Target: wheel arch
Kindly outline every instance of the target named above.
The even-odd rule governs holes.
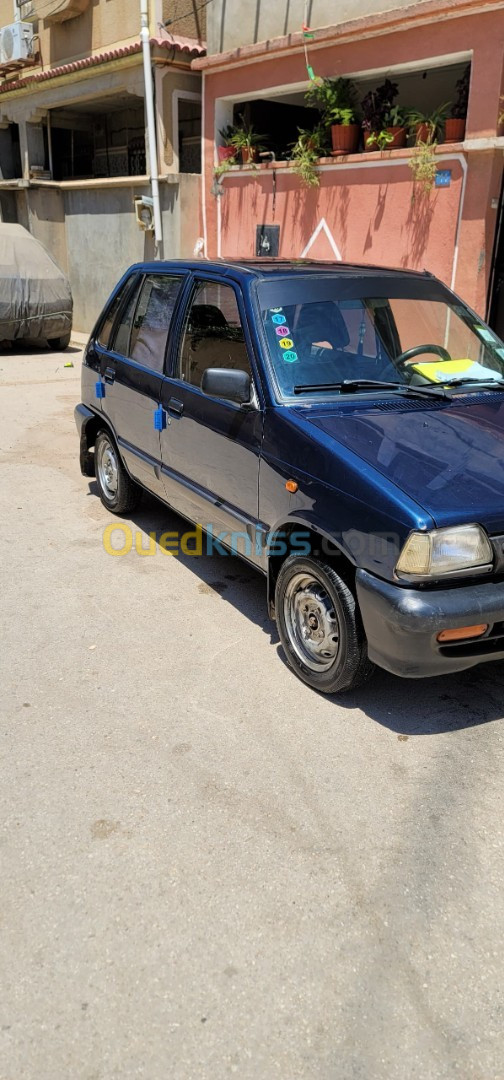
[[[267,600],[269,616],[276,620],[275,603],[276,584],[280,568],[288,556],[297,554],[301,557],[310,554],[334,565],[341,577],[355,595],[355,583],[356,563],[351,556],[327,529],[299,517],[276,524],[269,534],[269,543],[270,551],[267,562]],[[309,551],[305,548],[309,544]]]

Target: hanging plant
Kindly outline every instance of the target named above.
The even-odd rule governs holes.
[[[412,155],[408,163],[413,175],[413,181],[419,191],[428,196],[435,184],[436,170],[436,163],[435,152],[437,145],[436,141],[430,142],[425,142],[419,141],[415,147]]]
[[[299,177],[303,186],[308,188],[320,186],[320,179],[316,167],[320,157],[325,153],[325,144],[327,140],[325,128],[320,125],[311,131],[298,128],[298,139],[292,146],[292,152],[291,156],[294,163],[294,171]]]

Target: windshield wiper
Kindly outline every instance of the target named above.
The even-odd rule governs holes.
[[[336,383],[320,384],[302,384],[294,387],[294,394],[316,392],[328,390],[338,390],[342,393],[353,393],[362,390],[396,390],[407,396],[424,397],[433,397],[449,399],[444,389],[430,386],[412,386],[408,384],[389,381],[383,381],[367,379],[355,379],[353,380],[345,380]]]

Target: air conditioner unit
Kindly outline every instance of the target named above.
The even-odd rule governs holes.
[[[30,23],[18,21],[12,24],[0,28],[0,65],[28,59],[32,55],[33,43],[33,28]]]

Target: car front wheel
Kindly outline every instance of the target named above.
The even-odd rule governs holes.
[[[129,513],[136,507],[141,497],[141,490],[131,479],[124,468],[114,441],[107,431],[103,430],[97,434],[95,448],[95,474],[102,503],[109,510],[118,514]]]
[[[289,556],[283,564],[278,575],[275,603],[279,634],[289,665],[304,682],[319,691],[328,694],[352,690],[368,678],[374,669],[368,658],[366,642],[354,596],[346,584],[331,566],[314,558]]]

